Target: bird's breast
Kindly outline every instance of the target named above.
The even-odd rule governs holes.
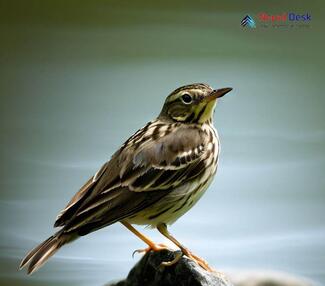
[[[209,137],[205,153],[196,168],[197,175],[193,179],[189,180],[173,189],[165,196],[160,200],[154,204],[129,218],[128,217],[128,222],[136,224],[143,224],[155,227],[160,223],[170,224],[176,221],[181,216],[184,214],[196,204],[208,188],[212,181],[217,169],[219,152],[220,148],[217,132],[211,124],[202,125],[202,128]]]

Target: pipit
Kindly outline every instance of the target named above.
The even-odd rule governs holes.
[[[42,243],[30,251],[22,261],[19,268],[28,265],[28,274],[33,273],[38,269],[61,247],[79,237],[117,222],[121,223],[148,245],[147,251],[160,251],[167,246],[155,243],[135,229],[131,224],[147,225],[157,229],[162,234],[180,248],[180,254],[173,260],[162,264],[168,266],[177,262],[181,255],[185,255],[195,261],[205,269],[212,270],[205,261],[191,252],[170,234],[167,227],[190,209],[203,195],[211,182],[217,170],[219,151],[219,139],[212,120],[213,114],[217,99],[229,92],[232,88],[224,88],[215,90],[206,84],[198,83],[181,87],[172,92],[166,99],[161,112],[157,118],[146,125],[129,138],[113,156],[85,184],[74,196],[65,208],[61,211],[56,220],[54,226],[62,228]]]

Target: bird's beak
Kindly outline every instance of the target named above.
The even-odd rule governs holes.
[[[232,88],[220,88],[222,89],[214,90],[209,94],[209,95],[204,98],[205,103],[206,102],[209,102],[216,99],[221,97],[223,96],[232,90]]]

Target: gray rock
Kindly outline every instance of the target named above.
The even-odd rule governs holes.
[[[160,266],[162,262],[171,261],[175,256],[175,252],[165,250],[158,252],[149,252],[133,267],[125,280],[115,283],[106,286],[187,286],[233,286],[222,273],[216,272],[211,273],[203,269],[193,261],[184,256],[174,265],[166,267]]]

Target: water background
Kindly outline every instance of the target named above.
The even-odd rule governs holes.
[[[169,1],[150,3],[143,1],[92,1],[84,4],[79,1],[0,1],[0,18],[0,133],[1,174],[0,209],[0,285],[102,285],[106,282],[124,277],[139,257],[132,259],[132,250],[145,246],[121,225],[117,224],[87,236],[64,248],[41,270],[30,278],[16,269],[25,252],[53,233],[52,225],[57,214],[78,189],[132,133],[158,114],[167,94],[181,85],[196,82],[205,82],[217,88],[232,86],[234,91],[220,100],[215,115],[215,123],[220,135],[222,150],[217,177],[204,197],[192,210],[173,225],[170,230],[182,242],[217,268],[278,270],[308,277],[325,285],[325,187],[324,44],[324,4],[320,1],[230,1]],[[254,15],[263,11],[271,14],[293,11],[313,14],[309,27],[243,29],[238,23],[247,14]],[[156,241],[165,241],[155,230],[144,231]]]

